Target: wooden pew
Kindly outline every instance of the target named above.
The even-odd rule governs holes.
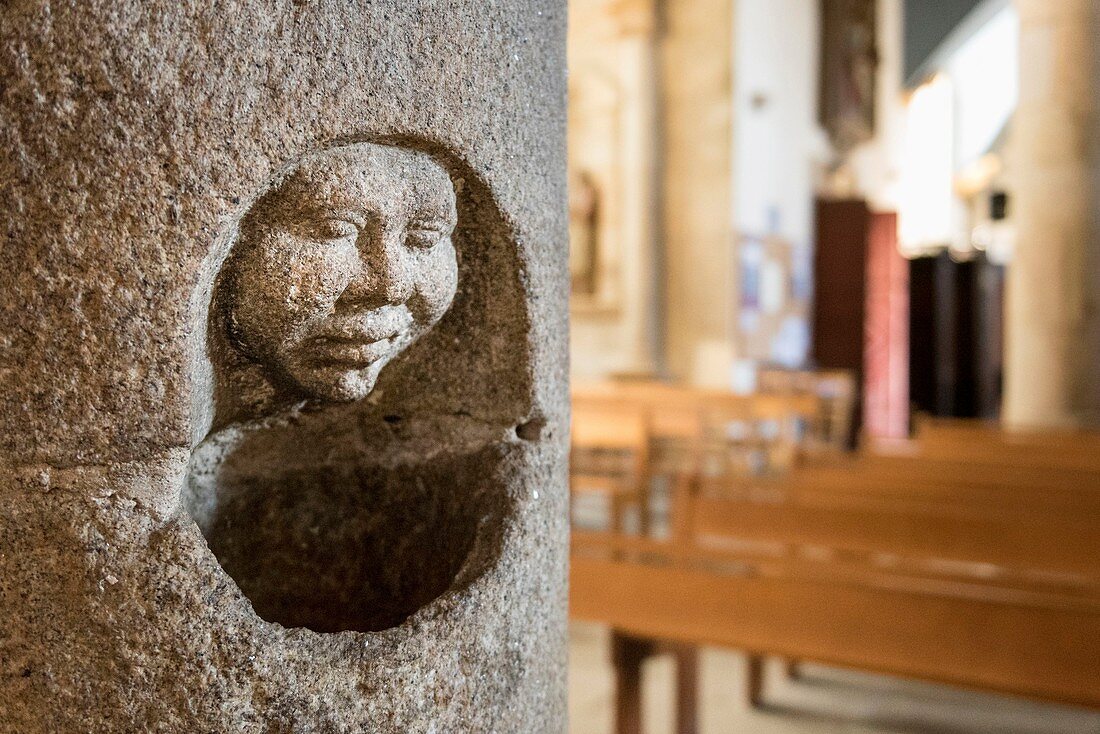
[[[697,477],[678,485],[671,540],[664,542],[612,533],[575,533],[571,575],[573,616],[611,624],[618,640],[664,640],[680,644],[718,644],[750,650],[750,697],[759,698],[760,654],[811,660],[1045,699],[1100,707],[1100,481],[1100,467],[1092,468],[1089,439],[1071,447],[1062,440],[1006,441],[996,436],[985,440],[1026,451],[1029,458],[1002,465],[995,460],[972,462],[956,450],[936,459],[929,445],[796,471],[783,478]],[[620,702],[620,733],[632,732],[634,702]],[[637,654],[620,656],[620,664],[639,664]],[[622,668],[619,673],[628,678],[638,672]]]
[[[856,382],[852,372],[844,370],[813,371],[773,369],[766,368],[759,371],[757,377],[757,387],[762,393],[812,395],[820,401],[821,411],[818,424],[815,428],[815,433],[825,445],[835,450],[846,450],[850,447],[853,437],[852,433],[856,402]]]
[[[959,461],[957,454],[948,462],[923,457],[866,455],[824,469],[793,473],[775,486],[739,492],[741,497],[765,497],[771,503],[798,497],[802,506],[774,512],[763,506],[728,505],[717,510],[704,498],[697,512],[712,524],[728,523],[721,531],[759,537],[765,524],[769,532],[784,531],[786,540],[821,544],[834,543],[841,552],[881,550],[886,561],[942,575],[978,573],[1035,588],[1052,585],[1064,592],[1082,584],[1082,575],[1096,578],[1100,544],[1095,528],[1100,517],[1100,473],[1057,466],[1017,466]],[[736,530],[728,521],[733,512],[739,513]],[[1084,442],[1074,450],[1089,451]],[[788,661],[788,671],[797,669]]]
[[[603,398],[574,403],[571,434],[572,462],[570,476],[571,492],[598,492],[607,498],[612,529],[621,530],[625,507],[632,505],[637,506],[643,531],[647,525],[650,469],[650,433],[648,412],[634,404]]]
[[[1035,585],[1084,585],[1094,580],[1100,564],[1100,527],[1095,518],[1044,508],[1019,511],[980,508],[946,509],[932,505],[896,504],[889,500],[855,504],[830,498],[826,492],[818,494],[797,494],[786,500],[761,502],[703,495],[693,504],[692,530],[696,544],[721,548],[724,540],[782,543],[790,547],[816,546],[842,556],[859,554],[884,567],[901,565],[939,575],[979,576]]]
[[[716,458],[724,451],[731,458],[734,448],[765,453],[772,463],[789,465],[797,459],[801,448],[821,453],[826,449],[812,433],[821,423],[822,402],[816,396],[805,394],[780,395],[772,394],[739,395],[724,391],[699,389],[657,382],[629,381],[621,383],[609,382],[576,385],[573,390],[574,424],[588,419],[603,406],[617,405],[619,410],[638,409],[645,413],[651,448],[651,460],[665,464],[662,470],[670,469],[666,461],[668,453],[683,454],[689,452],[697,454],[682,470],[697,470],[701,463],[693,460],[705,452]],[[721,442],[723,451],[716,450]]]
[[[987,422],[971,420],[925,420],[918,424],[914,439],[898,441],[880,440],[869,445],[869,453],[895,457],[932,458],[938,461],[956,461],[988,466],[1054,468],[1100,473],[1100,434],[1077,430],[1003,430]]]
[[[857,460],[835,462],[827,466],[818,465],[805,472],[795,472],[778,482],[756,482],[762,493],[769,487],[785,487],[790,491],[811,491],[812,487],[828,488],[832,494],[859,497],[892,497],[900,501],[935,503],[941,506],[965,506],[976,502],[991,507],[1028,507],[1039,506],[1058,507],[1074,512],[1092,514],[1100,510],[1100,473],[1049,467],[1020,467],[988,466],[970,462],[933,460],[929,458],[904,458],[862,457]],[[811,482],[802,482],[803,477],[810,478]]]
[[[638,636],[697,644],[720,645],[795,659],[814,661],[1100,708],[1100,593],[1060,596],[1017,590],[1011,596],[985,591],[980,584],[952,586],[894,572],[876,573],[824,562],[724,557],[712,551],[653,565],[616,562],[581,541],[572,558],[570,611],[575,618],[599,621]]]
[[[763,418],[775,418],[800,415],[808,420],[816,419],[822,409],[820,400],[816,395],[802,393],[780,394],[759,394],[741,395],[722,390],[704,389],[667,383],[643,381],[576,383],[572,389],[573,405],[613,400],[625,405],[629,404],[643,407],[655,413],[676,409],[686,409],[700,410],[717,407],[724,407],[729,410],[742,410],[745,414]]]

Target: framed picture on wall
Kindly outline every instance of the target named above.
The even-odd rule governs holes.
[[[737,346],[739,356],[761,363],[788,366],[800,366],[805,360],[808,348],[809,293],[795,291],[795,270],[806,267],[796,261],[796,257],[804,257],[804,251],[794,247],[790,241],[778,236],[756,236],[745,234],[738,239],[738,297],[736,302],[738,327]]]
[[[821,77],[818,120],[825,129],[838,152],[842,154],[873,137],[875,130],[875,110],[878,65],[876,0],[821,0]]]

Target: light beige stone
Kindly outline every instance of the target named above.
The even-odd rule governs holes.
[[[1004,415],[1006,423],[1025,426],[1075,426],[1100,424],[1100,221],[1095,204],[1100,193],[1100,111],[1095,103],[1100,86],[1100,56],[1095,52],[1100,38],[1100,7],[1080,0],[1016,0],[1021,16],[1021,100],[1013,122],[1011,150],[1014,182],[1013,215],[1018,230],[1016,251],[1009,272],[1006,302],[1006,376]]]
[[[729,384],[729,360],[718,360],[712,370],[709,356],[723,351],[732,354],[737,296],[732,206],[733,198],[733,5],[723,0],[707,0],[693,3],[673,3],[666,6],[662,74],[665,83],[662,105],[666,125],[662,142],[664,170],[662,251],[667,277],[664,295],[667,363],[669,372],[683,379]]]
[[[588,243],[594,251],[595,287],[590,294],[575,288],[572,304],[571,337],[572,369],[581,378],[603,377],[610,373],[645,373],[657,370],[660,363],[658,290],[660,279],[657,267],[659,167],[657,101],[659,81],[656,64],[660,41],[656,20],[657,11],[651,0],[594,0],[570,4],[569,160],[574,198],[586,177],[598,204],[589,232],[574,226],[573,251]]]

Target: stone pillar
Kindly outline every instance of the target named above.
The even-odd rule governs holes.
[[[697,2],[671,2],[662,4],[661,62],[662,158],[662,244],[665,281],[667,371],[673,376],[708,386],[729,386],[737,299],[733,218],[733,83],[732,76],[735,4],[724,0],[701,0]]]
[[[1098,6],[1093,0],[1017,0],[1021,26],[1020,104],[1014,119],[1011,163],[1015,189],[1013,208],[1019,239],[1009,274],[1006,313],[1006,380],[1004,414],[1006,423],[1024,426],[1070,426],[1096,424],[1100,418],[1100,194],[1100,80]]]
[[[0,732],[564,732],[568,429],[564,132],[564,2],[441,3],[430,0],[343,2],[235,0],[210,4],[154,0],[24,1],[0,6],[0,218],[5,234],[0,293]]]
[[[574,375],[589,379],[615,373],[651,374],[660,370],[660,296],[656,245],[659,189],[658,150],[657,10],[652,0],[595,0],[570,4],[569,152],[575,198],[586,177],[591,181],[589,196],[598,204],[588,237],[581,228],[573,245],[575,255],[589,237],[593,238],[594,289],[573,288],[571,331]]]

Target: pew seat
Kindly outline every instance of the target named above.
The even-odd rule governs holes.
[[[670,644],[681,667],[677,697],[681,708],[693,706],[694,658],[688,650],[697,645],[729,646],[750,653],[749,700],[761,700],[761,655],[812,661],[1100,709],[1100,461],[1093,452],[1100,442],[1096,435],[1002,436],[984,426],[951,426],[944,429],[968,439],[969,451],[932,432],[915,440],[799,465],[780,475],[723,473],[709,476],[701,466],[674,484],[665,537],[622,532],[620,526],[573,531],[570,611],[574,618],[607,624],[613,629],[620,687],[617,717],[619,734],[638,732],[641,659]],[[690,732],[693,713],[680,712],[681,732]]]

